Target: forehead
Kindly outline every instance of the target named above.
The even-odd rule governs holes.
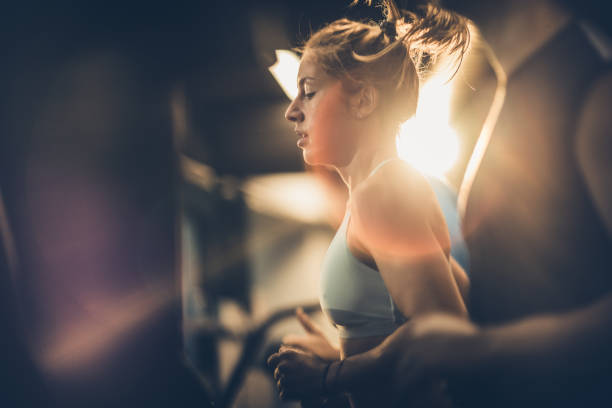
[[[298,72],[298,82],[304,78],[311,78],[317,80],[323,80],[327,79],[327,75],[322,71],[314,56],[310,52],[305,52],[301,60]]]

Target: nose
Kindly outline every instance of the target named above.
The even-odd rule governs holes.
[[[290,121],[293,122],[302,122],[304,119],[304,115],[300,108],[299,107],[297,102],[298,102],[297,98],[291,102],[285,113],[285,118]]]

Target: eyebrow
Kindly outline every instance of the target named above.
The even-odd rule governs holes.
[[[302,86],[304,82],[306,82],[308,80],[312,81],[316,79],[313,77],[304,77],[300,79],[299,79],[298,83],[298,87]]]

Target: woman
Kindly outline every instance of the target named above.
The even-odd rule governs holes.
[[[380,25],[340,19],[317,32],[305,44],[297,80],[300,91],[287,110],[285,117],[294,123],[305,162],[334,169],[341,176],[349,191],[345,217],[332,242],[324,260],[321,282],[321,305],[324,312],[339,331],[340,349],[335,350],[303,313],[297,315],[310,334],[308,338],[287,338],[287,343],[299,346],[333,362],[328,365],[322,383],[323,387],[330,387],[345,357],[371,349],[379,344],[407,319],[438,311],[465,317],[467,313],[462,293],[467,288],[467,276],[450,255],[450,238],[442,213],[429,183],[423,176],[396,156],[395,139],[400,124],[415,114],[419,88],[419,76],[425,60],[431,63],[440,55],[451,55],[459,62],[470,40],[466,19],[431,5],[422,8],[419,15],[399,10],[393,1],[382,1],[386,20]],[[349,396],[353,406],[385,406],[385,397],[367,391]],[[274,372],[282,395],[284,386],[291,381],[283,372],[281,363]]]

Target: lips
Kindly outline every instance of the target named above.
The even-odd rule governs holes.
[[[308,136],[306,133],[302,132],[296,130],[296,134],[297,134],[299,138],[297,142],[297,146],[301,148],[304,148],[308,143]]]

